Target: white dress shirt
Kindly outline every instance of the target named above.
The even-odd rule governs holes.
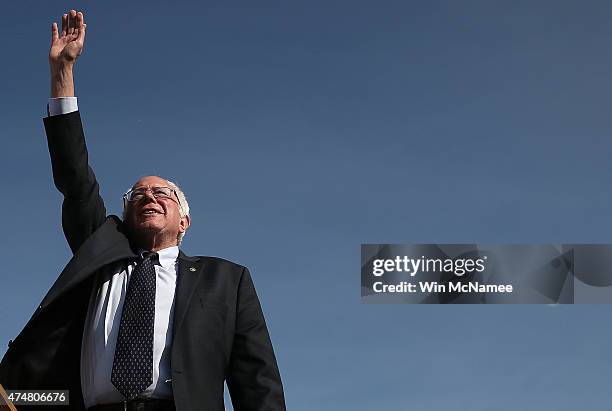
[[[95,282],[99,287],[93,287],[84,329],[81,351],[81,382],[85,406],[90,407],[97,404],[116,403],[124,401],[123,397],[111,382],[111,375],[116,343],[121,319],[122,310],[130,276],[135,267],[136,263],[121,262],[114,266],[106,266],[98,273]],[[175,291],[176,287],[178,247],[174,246],[158,251],[159,261],[155,263],[156,282],[153,354],[153,383],[138,397],[165,398],[172,398],[171,371],[170,365]]]
[[[84,328],[81,350],[81,361],[80,366],[82,391],[86,409],[98,404],[123,402],[124,398],[110,381],[116,343],[124,301],[130,276],[136,265],[135,263],[120,262],[116,265],[106,266],[97,273],[91,295]],[[170,358],[171,354],[175,290],[178,270],[177,260],[179,251],[177,245],[157,251],[159,258],[155,263],[156,283],[153,354],[153,383],[138,397],[163,398],[172,398],[171,371]],[[78,110],[77,97],[49,98],[48,111],[49,116],[71,113]]]

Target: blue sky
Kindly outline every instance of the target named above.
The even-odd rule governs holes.
[[[0,44],[3,56],[0,68],[1,164],[4,181],[2,263],[0,297],[0,355],[6,351],[5,341],[16,336],[71,255],[60,230],[60,196],[53,186],[42,120],[49,91],[47,57],[51,26],[67,8],[84,9],[88,28],[85,50],[76,69],[77,92],[92,162],[110,213],[121,213],[121,195],[140,175],[159,174],[181,184],[191,202],[193,224],[184,241],[185,253],[220,256],[250,267],[266,315],[291,410],[546,410],[605,409],[612,399],[609,388],[612,338],[610,306],[377,306],[360,304],[360,243],[610,243],[611,212],[612,96],[612,6],[608,2],[524,1],[407,1],[214,2],[37,2],[28,0],[3,4]]]

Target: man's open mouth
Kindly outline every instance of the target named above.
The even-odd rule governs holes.
[[[155,210],[146,210],[141,213],[143,215],[150,215],[159,214],[163,214],[162,212]]]

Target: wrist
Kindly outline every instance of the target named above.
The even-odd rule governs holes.
[[[51,97],[69,97],[74,96],[74,84],[72,70],[73,64],[66,64],[59,67],[51,67]]]
[[[73,71],[74,63],[64,62],[60,64],[50,64],[50,70],[52,78],[65,78],[73,75]]]

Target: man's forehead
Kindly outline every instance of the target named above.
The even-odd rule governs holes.
[[[156,186],[169,186],[169,185],[168,181],[158,176],[146,176],[141,178],[132,186],[132,190],[139,187]]]

